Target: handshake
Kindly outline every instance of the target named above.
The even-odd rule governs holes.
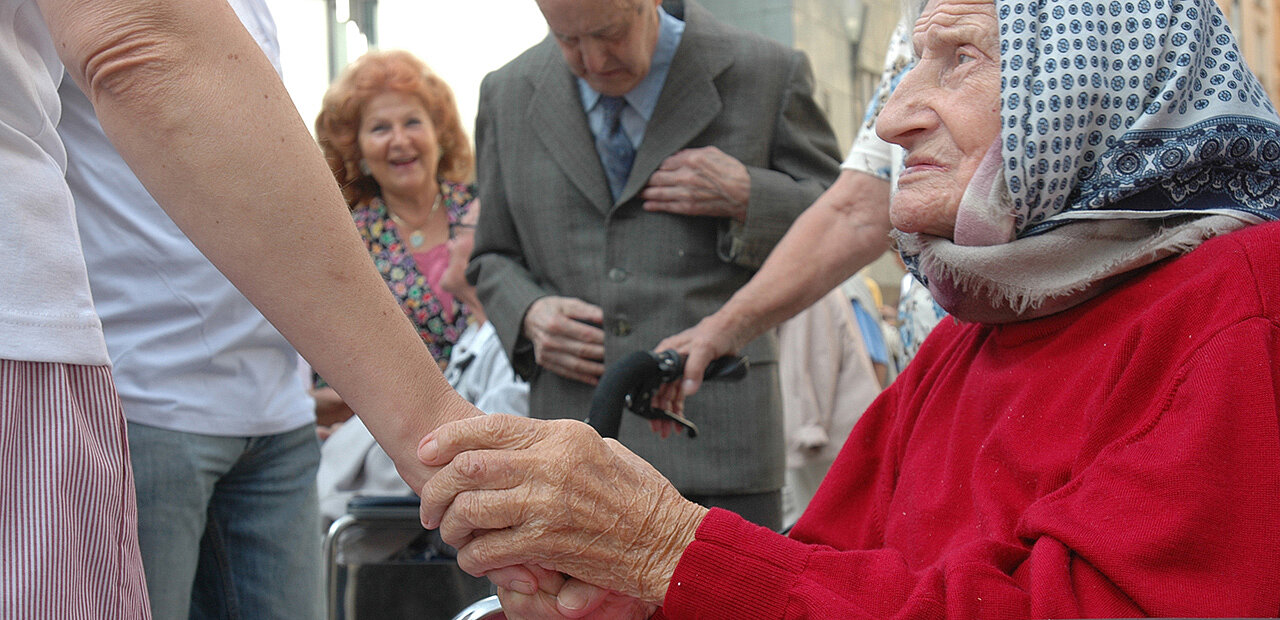
[[[422,439],[417,454],[424,465],[440,468],[420,490],[422,525],[439,530],[443,540],[458,549],[458,566],[471,574],[487,576],[495,583],[506,614],[513,618],[647,618],[662,602],[680,557],[708,510],[683,498],[657,470],[613,439],[604,439],[586,423],[569,420],[539,420],[503,415],[489,415],[448,423]]]

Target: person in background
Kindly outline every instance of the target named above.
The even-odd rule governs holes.
[[[784,529],[793,525],[807,506],[857,420],[882,389],[877,369],[864,344],[863,332],[854,314],[854,306],[842,290],[837,288],[803,311],[778,326],[779,356],[779,376],[786,419],[787,465],[786,484],[783,489]]]
[[[474,197],[474,159],[470,141],[462,126],[453,94],[447,84],[420,60],[404,50],[370,51],[345,68],[328,90],[315,123],[316,134],[331,169],[348,202],[355,223],[380,273],[442,369],[447,362],[452,348],[467,325],[468,309],[439,283],[448,261],[447,241],[449,225],[457,221],[465,205]],[[348,411],[319,377],[316,394],[322,426],[345,419]]]
[[[897,374],[897,367],[891,357],[891,348],[885,333],[890,329],[882,317],[881,309],[883,297],[878,284],[867,275],[864,268],[843,282],[839,287],[849,301],[853,310],[857,326],[861,333],[865,353],[870,359],[881,387],[887,386]]]
[[[313,478],[319,462],[312,401],[297,373],[297,356],[292,347],[178,229],[133,174],[102,131],[89,101],[71,79],[58,88],[63,110],[58,130],[68,152],[67,179],[76,202],[76,216],[95,306],[102,321],[114,379],[128,424],[128,439],[137,495],[139,540],[154,618],[222,617],[236,610],[248,616],[309,619],[323,614],[321,542]],[[231,0],[231,6],[279,73],[279,50],[273,18],[262,0]]]
[[[527,416],[529,385],[515,373],[477,296],[475,289],[465,278],[465,272],[474,244],[474,232],[480,209],[478,198],[465,206],[458,221],[450,225],[447,245],[449,262],[441,278],[441,287],[464,303],[470,310],[467,326],[453,348],[444,376],[451,386],[483,412]],[[394,464],[357,416],[336,425],[321,447],[322,456],[317,481],[323,518],[331,522],[346,513],[348,501],[356,495],[405,495],[413,492],[397,473]]]
[[[656,350],[675,349],[687,355],[684,380],[663,386],[654,403],[663,408],[680,410],[684,397],[695,393],[701,388],[701,376],[710,360],[741,351],[744,344],[810,306],[832,289],[846,281],[889,249],[888,193],[902,167],[902,149],[881,139],[875,132],[876,119],[892,91],[913,62],[909,24],[901,22],[891,38],[881,77],[858,133],[834,184],[800,215],[753,278],[722,306],[691,328],[662,340]]]
[[[898,333],[901,346],[894,352],[896,366],[902,370],[914,357],[927,336],[947,314],[933,298],[926,285],[922,284],[913,274],[907,273],[902,278],[897,313]]]
[[[547,38],[483,80],[477,124],[478,178],[485,207],[469,272],[516,370],[531,381],[531,416],[543,418],[583,417],[606,363],[654,345],[663,336],[687,326],[719,306],[748,279],[793,220],[838,174],[835,136],[813,100],[813,77],[804,54],[719,23],[698,3],[651,0],[537,0],[551,31]],[[705,504],[732,506],[758,522],[780,526],[780,494],[785,468],[782,413],[776,378],[776,343],[771,333],[746,345],[752,381],[717,387],[691,405],[690,415],[704,432],[686,445],[665,441],[640,419],[623,419],[620,440],[655,462],[688,495]]]
[[[365,420],[415,488],[425,482],[428,471],[415,457],[416,441],[441,422],[477,413],[450,389],[369,261],[331,176],[273,68],[228,4],[178,0],[0,0],[0,22],[9,36],[0,38],[0,191],[0,291],[0,494],[0,613],[11,618],[150,618],[144,571],[137,540],[136,504],[123,413],[110,373],[111,358],[93,303],[75,218],[75,204],[65,178],[67,152],[56,130],[62,112],[57,90],[62,79],[73,79],[91,102],[102,129],[144,186],[195,244],[323,374]]]
[[[578,422],[491,417],[444,425],[419,445],[425,463],[445,466],[422,490],[423,522],[459,548],[458,564],[474,574],[519,562],[574,576],[611,591],[613,611],[630,595],[636,617],[662,606],[658,617],[1239,617],[1275,615],[1280,604],[1280,311],[1280,117],[1244,63],[1219,7],[1210,0],[1137,4],[1131,13],[1097,5],[1016,0],[930,0],[912,33],[918,57],[879,117],[876,130],[908,152],[890,210],[905,260],[953,318],[935,328],[903,375],[866,411],[801,521],[784,537],[730,513],[689,503],[637,456]],[[532,594],[500,589],[505,607],[524,617],[560,612],[554,588]]]

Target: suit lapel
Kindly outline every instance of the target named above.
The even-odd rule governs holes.
[[[685,8],[686,28],[671,65],[652,117],[647,125],[644,139],[636,155],[628,181],[621,194],[619,204],[629,200],[642,189],[664,159],[685,147],[719,115],[724,106],[713,80],[732,64],[732,56],[714,41],[718,29],[700,6],[688,1]]]
[[[607,213],[613,204],[607,180],[583,111],[575,79],[565,66],[558,49],[545,43],[543,70],[532,75],[534,92],[528,108],[528,121],[547,150],[551,158],[568,179],[601,211]]]

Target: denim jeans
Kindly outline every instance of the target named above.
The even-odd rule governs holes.
[[[155,620],[185,619],[316,619],[324,616],[323,563],[315,476],[319,460],[319,447],[312,424],[292,432],[259,437],[223,437],[187,433],[128,423],[128,437],[137,490],[139,538],[150,601]]]

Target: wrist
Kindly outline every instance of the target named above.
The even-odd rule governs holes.
[[[716,339],[723,343],[724,350],[721,354],[737,353],[759,333],[755,329],[758,319],[747,303],[739,303],[739,296],[735,295],[718,311],[704,318],[702,322],[708,333],[718,335]]]
[[[697,530],[709,510],[680,496],[673,488],[669,490],[677,501],[672,503],[663,522],[663,531],[654,537],[655,547],[650,551],[651,564],[642,579],[639,598],[644,601],[659,606],[663,603],[666,593],[679,561],[685,550],[695,539]]]
[[[734,189],[730,191],[731,198],[733,202],[734,213],[733,218],[739,222],[745,224],[747,219],[751,193],[751,179],[747,169],[743,165],[738,182],[734,185]]]

